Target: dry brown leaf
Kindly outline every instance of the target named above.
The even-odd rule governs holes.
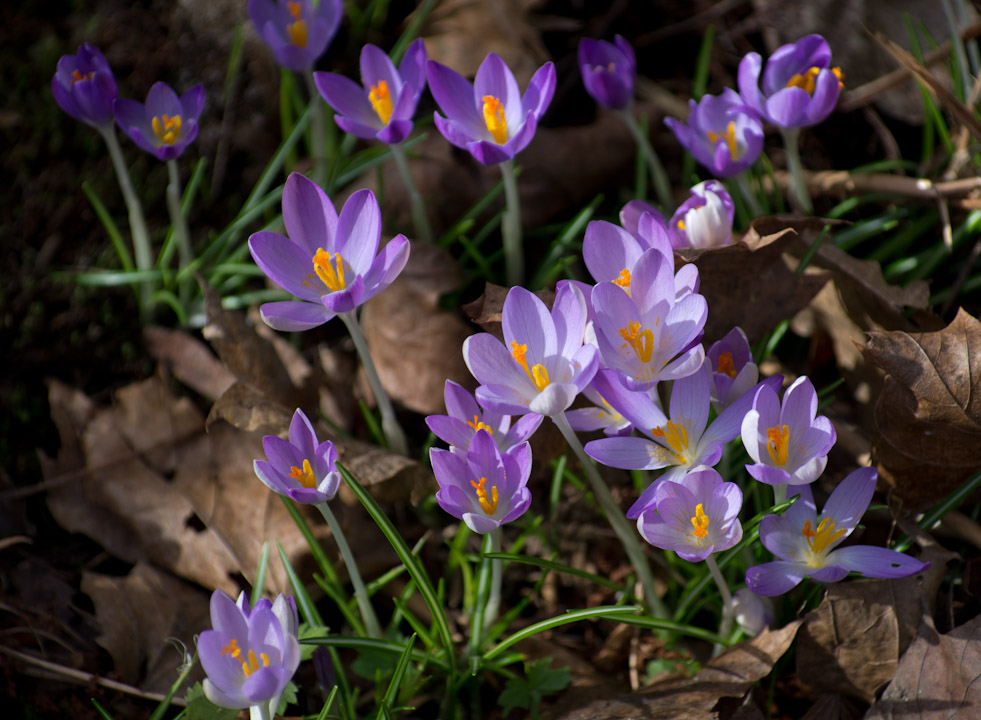
[[[944,635],[939,634],[929,617],[924,617],[915,639],[901,659],[893,680],[866,715],[866,720],[965,720],[981,716],[981,615]]]
[[[207,419],[206,426],[209,431],[216,422],[223,421],[244,432],[258,432],[262,434],[279,434],[289,425],[293,412],[284,405],[273,401],[247,383],[235,381],[213,404]]]
[[[867,360],[888,374],[876,405],[876,427],[875,458],[882,478],[893,486],[898,497],[911,508],[919,508],[932,503],[948,494],[981,466],[977,449],[981,443],[981,369],[974,367],[981,355],[981,324],[961,308],[953,321],[941,331],[921,333],[891,332],[872,333],[863,353]]]
[[[165,367],[180,381],[206,398],[213,401],[221,395],[236,380],[225,365],[219,361],[203,342],[183,331],[156,326],[147,326],[142,333],[149,353],[161,366]]]
[[[483,330],[503,341],[502,319],[503,305],[509,291],[509,288],[486,282],[483,295],[462,308],[466,315]],[[542,290],[534,293],[550,308],[555,298],[555,293],[548,290]]]
[[[561,720],[715,720],[720,716],[715,707],[724,699],[742,699],[757,681],[769,674],[777,660],[788,650],[796,635],[802,621],[796,621],[778,630],[766,630],[759,635],[729,648],[721,655],[710,662],[693,678],[669,678],[646,689],[641,693],[621,698],[601,700],[561,716]]]
[[[183,651],[194,653],[194,636],[210,624],[208,595],[167,573],[141,562],[136,565],[126,577],[115,577],[82,571],[81,591],[93,598],[96,620],[101,632],[96,641],[112,655],[116,672],[124,682],[152,692],[166,692],[173,684],[176,670],[184,661]],[[199,666],[194,674],[199,677],[204,675]]]

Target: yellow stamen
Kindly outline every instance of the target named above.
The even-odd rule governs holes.
[[[734,366],[731,352],[723,352],[719,354],[717,372],[725,374],[731,378],[735,379],[738,376]]]
[[[467,421],[467,425],[473,428],[475,432],[482,429],[487,431],[488,433],[493,434],[493,430],[487,425],[479,420],[478,414],[473,416],[473,421]]]
[[[496,486],[492,487],[490,500],[488,498],[485,486],[486,482],[486,477],[482,477],[477,481],[471,481],[471,485],[475,488],[477,497],[481,507],[489,516],[496,511],[499,497],[498,489]]]
[[[816,86],[816,79],[822,69],[815,66],[807,69],[804,73],[795,74],[787,83],[785,87],[800,87],[810,94],[814,93]],[[839,67],[835,67],[830,69],[839,82],[839,89],[843,87],[843,81],[844,75]]]
[[[86,80],[90,80],[95,72],[90,72],[84,75],[80,74],[78,70],[74,70],[72,73],[72,85],[78,82]]]
[[[721,138],[725,140],[728,146],[731,157],[733,161],[737,160],[740,154],[735,135],[735,125],[734,121],[730,121],[727,126],[726,130],[722,133],[717,133],[711,130],[706,131],[708,136],[713,145]]]
[[[515,341],[511,341],[512,355],[516,361],[522,368],[535,385],[539,392],[543,391],[549,384],[549,378],[547,370],[542,364],[536,364],[529,368],[526,358],[527,344],[519,344]]]
[[[241,652],[237,645],[237,641],[234,639],[232,639],[229,644],[224,647],[221,653],[222,656],[228,654],[235,658],[239,658]]]
[[[337,292],[346,288],[343,261],[339,253],[334,254],[335,260],[332,261],[331,254],[319,247],[313,259],[314,269],[317,275],[321,280],[332,292]]]
[[[823,556],[829,546],[837,541],[846,534],[846,528],[835,530],[835,523],[828,518],[823,518],[816,529],[812,529],[811,521],[807,520],[801,532],[807,540],[808,546],[813,554]]]
[[[703,504],[699,503],[696,507],[695,515],[691,517],[691,521],[694,528],[691,535],[700,540],[707,535],[710,522],[709,517],[704,513]]]
[[[493,96],[488,95],[483,97],[483,113],[486,126],[496,143],[503,144],[508,140],[507,126],[504,109],[503,105],[499,99]]]
[[[310,461],[307,459],[303,459],[302,469],[296,466],[292,466],[289,476],[298,482],[302,486],[308,488],[313,488],[317,485]]]
[[[173,145],[175,142],[180,132],[182,124],[182,119],[180,115],[171,116],[165,115],[153,117],[151,122],[154,133],[161,141],[165,145]]]
[[[369,99],[372,106],[382,123],[387,125],[393,112],[393,104],[388,87],[387,82],[380,79],[376,85],[372,85],[369,94]]]
[[[684,457],[688,449],[689,437],[686,427],[668,420],[664,427],[656,427],[652,429],[651,433],[654,438],[664,438],[665,441],[678,458],[680,462],[685,462]]]
[[[628,268],[623,268],[616,279],[612,280],[615,284],[621,287],[626,291],[628,295],[630,294],[631,274]]]
[[[301,18],[301,3],[292,0],[287,2],[287,8],[294,21],[285,27],[291,43],[300,48],[305,48],[308,40],[307,22]]]
[[[678,221],[677,226],[680,230],[684,231],[685,229],[685,223],[683,219],[682,219]]]
[[[259,660],[261,659],[263,668],[269,665],[269,661],[268,656],[264,653],[260,653],[258,659],[253,649],[248,650],[248,662],[240,660],[244,674],[247,678],[254,672],[260,669]]]
[[[778,427],[772,427],[767,430],[767,436],[768,440],[767,447],[768,454],[776,465],[782,467],[787,463],[789,446],[789,429],[788,425],[783,425]]]
[[[653,332],[649,329],[642,329],[640,322],[630,322],[627,328],[619,328],[618,333],[626,342],[622,347],[630,347],[641,362],[645,363],[650,362],[653,352]]]

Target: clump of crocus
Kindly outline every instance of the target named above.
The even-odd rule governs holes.
[[[591,97],[603,106],[618,110],[628,108],[633,102],[634,87],[637,68],[635,55],[632,47],[626,39],[618,35],[614,38],[614,43],[588,38],[581,39],[578,49],[578,59],[584,86]]]
[[[263,437],[263,446],[267,460],[254,460],[254,470],[258,478],[271,490],[301,503],[318,504],[332,500],[340,485],[340,475],[336,467],[337,452],[333,443],[329,441],[319,443],[312,424],[301,409],[296,409],[290,425],[288,441],[276,436]]]
[[[233,709],[256,708],[261,718],[272,718],[285,688],[300,663],[300,650],[297,638],[298,624],[295,602],[280,595],[273,604],[264,599],[250,610],[243,592],[237,603],[218,589],[211,597],[211,619],[213,629],[202,632],[197,641],[199,656],[207,677],[204,682],[204,691],[209,700],[219,706]]]
[[[877,474],[874,468],[859,468],[851,473],[834,489],[819,517],[809,485],[793,489],[802,496],[781,516],[769,514],[760,524],[760,540],[779,560],[748,568],[745,583],[754,592],[763,596],[776,596],[789,591],[807,577],[820,582],[837,582],[853,571],[870,578],[895,578],[908,576],[924,571],[929,565],[897,551],[868,545],[854,545],[836,549],[854,530],[871,501],[875,488]]]
[[[115,119],[122,130],[142,149],[163,161],[168,161],[179,157],[187,146],[198,136],[198,121],[204,105],[204,89],[202,85],[196,85],[179,97],[173,89],[163,82],[156,82],[151,88],[144,104],[134,100],[119,98],[114,105]]]
[[[118,94],[117,87],[111,68],[102,52],[90,43],[82,43],[76,55],[63,55],[58,63],[56,72],[52,79],[51,88],[56,101],[62,110],[77,120],[96,128],[103,133],[110,130],[114,121],[113,104]]]
[[[712,378],[711,395],[713,407],[720,412],[744,395],[757,383],[759,374],[758,367],[753,359],[746,335],[740,327],[735,327],[722,339],[712,344],[706,352],[706,363],[710,369]]]
[[[716,180],[707,180],[691,188],[689,198],[676,210],[668,224],[668,230],[673,248],[677,249],[717,247],[730,244],[732,239],[732,229],[734,214],[734,202],[723,184]]]
[[[531,471],[531,449],[525,442],[502,454],[488,430],[480,429],[475,433],[465,457],[435,447],[429,451],[434,473],[440,488],[436,495],[437,502],[449,514],[461,520],[474,532],[484,534],[520,517],[530,506],[531,495],[526,486]]]
[[[339,27],[343,14],[343,0],[320,0],[316,3],[306,0],[279,0],[275,3],[270,0],[249,0],[248,13],[260,36],[273,53],[278,64],[295,71],[309,70],[323,53]]]
[[[741,431],[743,443],[753,463],[745,466],[750,475],[761,482],[782,488],[786,485],[803,485],[813,482],[823,471],[827,463],[827,454],[836,440],[835,428],[826,416],[816,416],[818,401],[813,385],[805,375],[795,381],[785,392],[782,403],[772,387],[764,385],[757,390],[752,408],[743,419]]]
[[[698,102],[689,100],[690,111],[686,123],[669,117],[664,122],[696,160],[717,177],[724,178],[735,176],[745,171],[754,164],[763,149],[763,130],[761,121],[735,90],[726,87],[719,96],[705,95]]]

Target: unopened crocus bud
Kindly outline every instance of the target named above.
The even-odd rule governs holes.
[[[733,607],[735,621],[745,634],[752,637],[757,635],[774,622],[775,614],[773,603],[770,598],[761,596],[754,593],[749,589],[744,587],[736,592],[733,596]]]
[[[600,104],[606,107],[619,110],[629,107],[633,99],[634,86],[636,74],[636,62],[634,52],[628,41],[620,36],[616,36],[614,43],[584,37],[580,42],[578,50],[578,60],[585,88],[590,95]]]
[[[668,225],[672,246],[677,249],[717,247],[730,244],[732,240],[732,227],[734,215],[734,203],[726,188],[718,180],[709,180],[692,187],[690,196],[675,212]]]
[[[93,45],[85,43],[80,46],[77,55],[65,55],[59,60],[56,73],[52,79],[52,92],[59,107],[73,118],[103,131],[110,129],[114,121],[113,104],[118,95],[116,83],[111,69],[103,53]]]

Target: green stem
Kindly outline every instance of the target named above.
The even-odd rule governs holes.
[[[503,562],[500,558],[491,558],[491,581],[490,590],[484,614],[484,631],[485,636],[497,618],[500,606]],[[489,533],[491,540],[491,553],[501,553],[501,529],[497,528]]]
[[[506,281],[509,286],[516,286],[522,284],[524,273],[524,261],[521,216],[520,200],[513,158],[500,163],[506,202],[506,208],[502,221],[503,246],[506,266]]]
[[[654,618],[667,619],[670,615],[656,592],[652,572],[636,532],[616,503],[606,484],[600,476],[594,461],[586,455],[582,445],[569,423],[563,412],[551,417],[569,446],[577,456],[597,499],[611,526],[623,544],[625,550],[638,575],[644,591],[646,602]]]
[[[472,673],[476,673],[479,666],[479,660],[487,632],[496,620],[500,603],[501,576],[502,562],[500,558],[487,558],[488,554],[499,553],[501,549],[501,532],[498,528],[484,536],[481,565],[478,577],[477,593],[470,624],[470,636],[468,652]]]
[[[413,182],[405,152],[400,142],[389,146],[395,163],[409,197],[415,232],[418,240],[428,243],[433,243],[433,234],[422,198]]]
[[[137,270],[150,271],[153,267],[149,235],[141,204],[135,193],[124,157],[113,127],[99,130],[107,146],[110,156],[127,209]],[[141,307],[144,314],[148,311],[152,287],[144,281],[140,291]]]
[[[326,521],[347,568],[354,590],[354,594],[359,606],[361,616],[369,636],[375,639],[381,639],[383,635],[378,619],[372,606],[355,560],[340,524],[330,508],[328,503],[324,502],[316,505]]]
[[[673,201],[669,182],[665,171],[647,135],[643,131],[632,114],[632,110],[628,108],[619,112],[645,158],[647,162],[653,188],[664,211],[670,211]]]
[[[763,211],[758,200],[752,190],[747,177],[747,170],[734,176],[737,185],[754,219],[762,217]]]
[[[773,485],[774,499],[774,504],[778,505],[786,501],[787,486],[784,484],[782,485]]]
[[[787,166],[790,172],[793,192],[801,211],[805,214],[809,215],[813,214],[813,207],[812,200],[803,175],[803,170],[799,150],[799,128],[781,128],[784,143]]]
[[[326,157],[324,135],[324,115],[321,95],[316,87],[312,68],[304,73],[312,108],[311,130],[312,142],[312,152],[314,164],[313,179],[322,189],[325,185],[327,177],[326,166]]]
[[[271,711],[269,705],[269,701],[264,701],[250,707],[250,720],[273,720]]]
[[[719,631],[719,636],[728,640],[731,634],[733,618],[733,611],[732,596],[713,554],[710,554],[706,559],[706,563],[713,578],[720,592],[722,599],[722,618]],[[716,655],[720,653],[723,647],[717,644],[712,654]]]
[[[380,411],[382,420],[382,429],[390,450],[403,455],[407,455],[408,447],[405,435],[397,419],[390,398],[383,388],[370,354],[368,346],[360,327],[355,310],[338,315],[347,327],[366,373]]]
[[[167,160],[168,176],[169,180],[166,191],[168,209],[178,248],[179,258],[179,266],[181,270],[187,267],[193,260],[187,224],[181,208],[181,197],[182,193],[178,167],[176,159]]]

